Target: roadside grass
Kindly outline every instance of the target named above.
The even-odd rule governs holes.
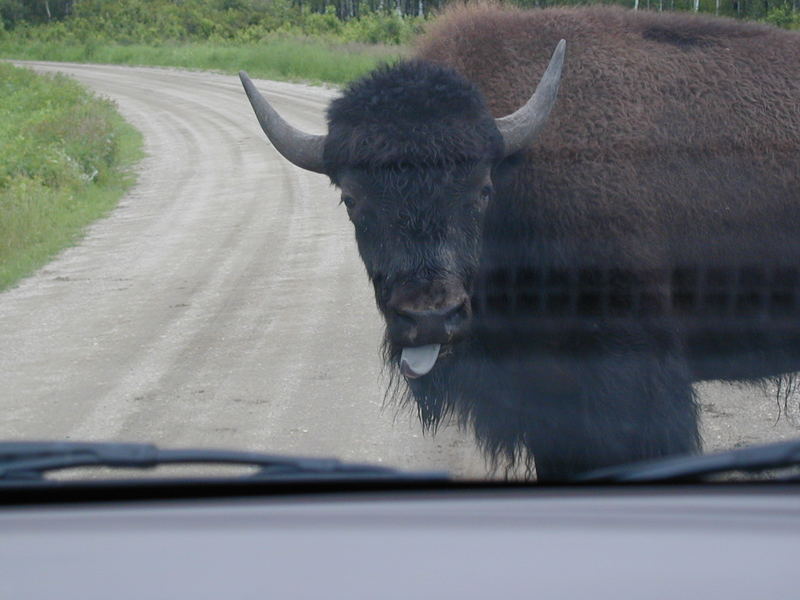
[[[0,290],[6,289],[44,264],[60,250],[76,242],[86,226],[112,209],[136,178],[129,168],[142,157],[142,138],[138,131],[124,121],[110,101],[95,97],[75,82],[65,77],[38,75],[29,70],[0,63]]]
[[[152,45],[92,41],[67,43],[16,38],[10,35],[0,39],[0,56],[7,58],[77,62],[87,62],[149,66],[159,66],[211,70],[234,74],[245,69],[253,77],[291,81],[324,82],[343,84],[368,72],[382,62],[392,62],[402,55],[404,48],[397,46],[328,42],[314,38],[277,37],[249,43],[221,42],[198,42],[164,43]]]

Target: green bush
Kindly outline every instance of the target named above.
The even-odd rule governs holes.
[[[776,26],[788,29],[800,29],[800,13],[796,13],[792,10],[792,6],[788,4],[783,4],[785,5],[770,10],[764,21]]]
[[[424,20],[419,18],[411,17],[400,17],[396,15],[385,15],[378,13],[372,13],[358,19],[349,20],[343,24],[341,36],[346,40],[372,44],[407,44],[417,35],[421,32]]]
[[[304,16],[302,28],[304,32],[311,35],[334,36],[340,35],[343,27],[343,22],[337,18],[334,6],[328,6],[325,13],[312,13]]]

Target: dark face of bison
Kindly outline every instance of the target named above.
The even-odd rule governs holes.
[[[490,173],[492,164],[503,157],[503,139],[478,90],[449,69],[425,62],[408,62],[380,69],[351,85],[343,96],[333,101],[328,111],[329,130],[324,149],[325,170],[342,192],[342,199],[355,230],[359,251],[375,290],[376,301],[387,325],[386,339],[407,378],[425,375],[433,366],[443,345],[454,344],[466,335],[471,317],[470,289],[479,261],[482,219],[492,192]]]
[[[428,372],[439,354],[440,346],[456,343],[467,333],[472,313],[469,297],[479,258],[483,215],[492,194],[489,160],[444,167],[392,167],[368,169],[346,169],[338,180],[342,193],[342,201],[354,226],[359,251],[375,291],[376,302],[386,321],[387,339],[395,356],[402,356],[401,368],[407,377],[418,377]]]
[[[375,291],[377,304],[385,319],[391,356],[398,357],[403,374],[410,379],[426,375],[435,365],[442,347],[456,344],[468,333],[472,312],[470,293],[480,259],[483,216],[492,198],[491,168],[500,160],[529,146],[545,122],[556,96],[564,54],[564,41],[560,43],[534,95],[524,107],[508,117],[493,119],[476,87],[449,69],[426,62],[410,61],[382,68],[351,85],[328,109],[328,135],[308,135],[287,125],[242,73],[243,84],[264,131],[279,151],[297,166],[328,175],[342,193],[341,198],[354,228],[359,251]]]

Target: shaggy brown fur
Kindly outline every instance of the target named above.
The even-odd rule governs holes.
[[[450,10],[420,45],[417,59],[382,68],[352,84],[328,109],[329,131],[324,144],[324,170],[339,188],[386,326],[384,356],[394,378],[389,392],[416,407],[423,425],[433,430],[449,415],[472,428],[479,444],[494,464],[532,461],[541,480],[559,480],[600,467],[700,450],[694,380],[781,378],[777,394],[790,392],[783,375],[800,367],[800,35],[763,26],[697,16],[630,12],[617,8],[548,9],[527,12],[487,7]],[[559,39],[567,40],[567,56],[559,96],[544,132],[527,150],[506,156],[504,141],[493,117],[512,113],[528,99]]]
[[[797,294],[797,275],[800,264],[800,34],[767,26],[692,15],[632,12],[617,8],[565,8],[530,11],[475,7],[451,10],[438,20],[418,47],[418,57],[448,65],[479,87],[496,117],[511,113],[525,102],[540,77],[559,38],[567,39],[567,55],[559,97],[544,133],[520,163],[501,165],[495,174],[495,185],[506,197],[495,225],[564,250],[549,257],[549,267],[621,268],[638,272],[686,270],[693,286],[713,283],[705,274],[718,269],[731,285],[741,285],[743,269],[755,268],[754,285],[781,286]],[[754,379],[800,368],[797,327],[747,325],[721,332],[694,325],[685,335],[693,379]],[[660,288],[674,307],[674,277]]]

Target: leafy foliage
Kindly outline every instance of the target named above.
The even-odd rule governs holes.
[[[789,3],[779,6],[769,11],[765,20],[767,22],[779,27],[790,29],[800,29],[800,13],[793,9]]]
[[[66,10],[51,18],[44,18],[41,10],[32,10],[40,4],[34,2],[25,10],[17,9],[18,0],[0,0],[0,12],[7,30],[13,30],[19,36],[65,43],[83,43],[89,38],[120,43],[153,43],[199,41],[257,41],[273,33],[319,36],[366,43],[405,43],[419,30],[421,19],[413,17],[402,17],[395,12],[365,12],[363,17],[350,15],[345,21],[334,4],[321,5],[319,10],[288,0],[124,0],[120,1],[94,0],[66,3]]]
[[[261,38],[268,33],[278,32],[310,35],[335,36],[341,40],[369,43],[404,43],[418,30],[423,19],[435,13],[450,0],[0,0],[0,30],[63,22],[68,27],[56,31],[61,37],[67,33],[81,40],[87,36],[124,43],[151,43],[169,41],[213,41]],[[685,10],[762,20],[784,27],[797,27],[800,0],[505,0],[521,6],[540,7],[562,4],[614,3],[633,8],[655,10]]]

